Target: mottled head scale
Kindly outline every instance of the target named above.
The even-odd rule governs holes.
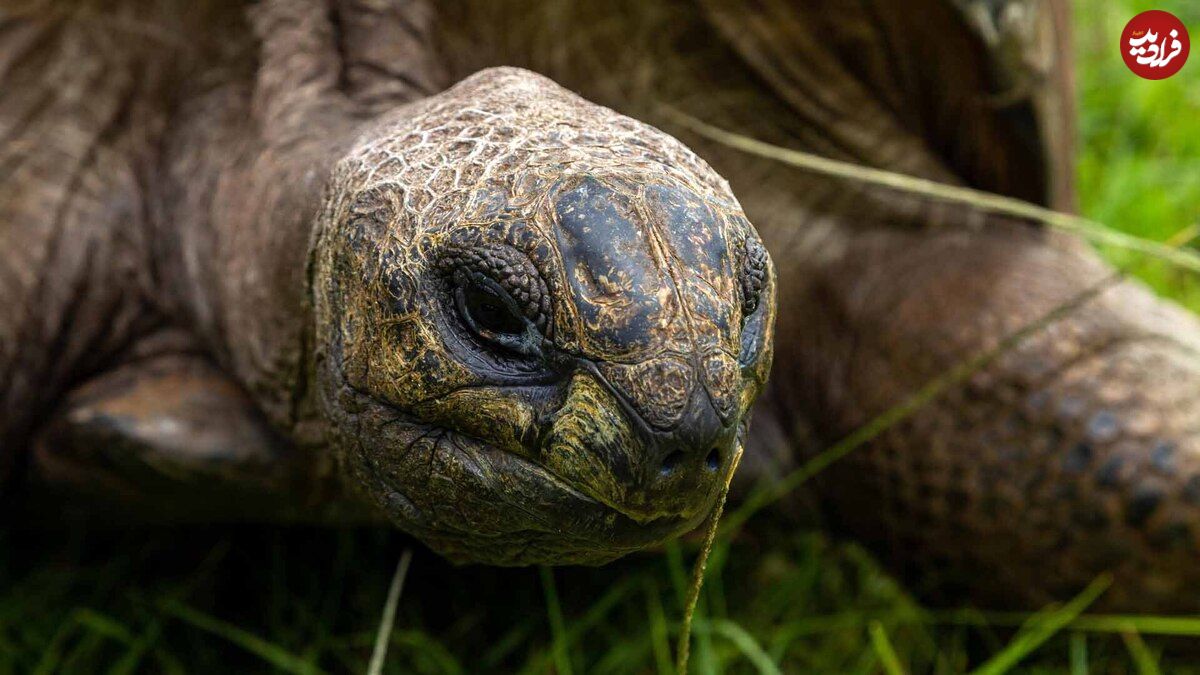
[[[398,524],[453,559],[503,564],[602,562],[693,527],[711,510],[737,450],[751,404],[769,372],[775,279],[766,252],[723,179],[674,138],[578,97],[540,76],[514,69],[494,69],[479,74],[372,127],[338,166],[322,216],[313,269],[319,386],[341,462]]]

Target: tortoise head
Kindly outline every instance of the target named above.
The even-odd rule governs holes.
[[[313,271],[318,388],[342,465],[396,523],[452,559],[500,564],[603,562],[694,527],[710,511],[730,470],[751,406],[770,368],[775,279],[766,252],[722,178],[676,140],[652,128],[583,100],[541,77],[515,69],[487,70],[374,126],[337,167],[319,227]]]

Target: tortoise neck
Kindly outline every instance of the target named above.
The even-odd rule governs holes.
[[[164,297],[173,314],[192,331],[220,365],[248,391],[275,427],[290,433],[311,417],[307,400],[309,366],[308,341],[312,317],[307,269],[311,239],[333,164],[354,135],[348,119],[334,113],[308,118],[302,132],[265,138],[246,83],[235,80],[184,103],[177,116],[167,156],[158,244],[163,249],[155,259],[169,261],[160,271]]]
[[[188,80],[193,92],[178,99],[164,156],[165,177],[158,242],[164,253],[154,258],[176,263],[161,273],[165,298],[176,313],[252,396],[276,428],[292,433],[314,415],[309,402],[311,307],[307,268],[313,233],[334,165],[373,116],[438,89],[437,76],[420,30],[407,35],[397,28],[422,24],[422,2],[383,22],[372,9],[361,16],[347,8],[335,22],[326,3],[273,0],[232,12],[239,18],[218,30],[203,30],[229,47],[205,61],[205,70]]]

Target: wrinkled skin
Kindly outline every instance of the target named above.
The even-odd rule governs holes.
[[[930,380],[1079,297],[1077,306],[819,476],[813,493],[833,527],[867,542],[929,598],[1036,607],[1069,596],[1105,570],[1117,578],[1098,606],[1119,610],[1196,611],[1200,536],[1200,448],[1194,417],[1200,384],[1198,322],[1132,282],[1110,282],[1111,270],[1081,243],[1021,222],[787,168],[702,139],[663,114],[662,103],[755,138],[832,157],[1070,209],[1070,90],[1062,5],[1021,13],[1025,3],[743,3],[628,0],[612,6],[513,0],[425,3],[267,2],[252,12],[218,2],[163,17],[131,5],[6,17],[0,27],[1,100],[0,225],[0,445],[7,496],[51,494],[53,506],[86,496],[166,519],[259,518],[343,521],[382,513],[454,559],[504,563],[602,561],[671,536],[704,518],[743,439],[742,485],[774,477],[898,403]],[[568,94],[551,81],[680,136],[704,161],[664,134]],[[774,366],[749,435],[739,439],[770,362],[772,316],[778,316]],[[112,41],[150,23],[154,39]],[[512,70],[477,71],[519,64],[552,79]]]

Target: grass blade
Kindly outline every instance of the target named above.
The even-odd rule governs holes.
[[[1089,671],[1087,637],[1085,633],[1076,632],[1071,635],[1069,656],[1070,660],[1070,671],[1071,675],[1088,675]]]
[[[676,669],[679,675],[686,675],[688,666],[692,622],[702,586],[708,558],[719,530],[719,525],[729,491],[730,485],[744,452],[743,446],[739,443],[712,514],[703,545],[694,567],[692,580],[684,607],[683,618],[677,645],[677,662]]]
[[[752,663],[761,675],[782,675],[779,669],[767,653],[749,632],[736,623],[725,619],[719,619],[706,622],[708,630],[727,639],[738,648],[741,653]]]
[[[63,650],[69,636],[76,626],[74,621],[64,621],[55,632],[42,653],[42,657],[33,672],[34,675],[50,675],[56,672],[63,657]]]
[[[1162,675],[1156,658],[1151,652],[1137,631],[1130,626],[1129,629],[1121,633],[1122,638],[1130,654],[1139,675]]]
[[[199,629],[220,637],[271,664],[282,671],[299,675],[318,675],[322,672],[316,665],[301,658],[281,647],[234,625],[211,616],[178,601],[168,601],[161,604],[163,611]]]
[[[81,608],[74,613],[74,619],[82,626],[97,634],[127,645],[132,643],[135,639],[131,630],[126,626],[112,617],[88,608]]]
[[[1122,633],[1132,629],[1143,635],[1190,637],[1200,637],[1200,617],[1174,616],[1098,614],[1082,614],[1071,622],[1068,627],[1072,630],[1087,633]],[[944,625],[979,626],[1020,626],[1028,623],[1032,615],[1024,612],[972,612],[969,616],[960,610],[944,612],[931,612],[932,623]]]
[[[1184,269],[1200,272],[1200,256],[1194,252],[1166,245],[1111,229],[1100,223],[1043,207],[1015,198],[967,187],[952,185],[909,175],[833,159],[775,145],[713,126],[669,106],[664,106],[663,111],[670,118],[694,132],[716,142],[750,154],[777,161],[798,168],[839,178],[870,184],[953,203],[965,205],[996,213],[1032,220],[1085,238],[1093,242],[1131,250],[1157,258]]]
[[[489,671],[493,670],[507,657],[527,641],[534,628],[532,620],[528,619],[517,623],[510,629],[489,645],[480,660],[481,667]]]
[[[558,675],[570,675],[572,671],[570,660],[569,648],[564,621],[551,567],[542,566],[540,569],[541,577],[552,635],[555,664]]]
[[[673,672],[669,640],[669,628],[667,624],[658,586],[652,579],[647,579],[645,583],[645,591],[647,598],[647,613],[649,617],[651,642],[658,675],[669,675]]]
[[[1061,607],[1044,614],[1040,613],[1031,618],[1027,625],[1010,643],[1004,650],[994,656],[974,671],[974,675],[998,675],[1006,672],[1035,650],[1051,637],[1069,624],[1102,594],[1112,582],[1111,576],[1104,574],[1095,580],[1075,598]]]
[[[569,628],[563,622],[562,649],[568,654],[580,636],[599,625],[633,587],[642,580],[640,576],[633,576],[625,579],[609,588],[583,615],[573,619]],[[520,672],[525,673],[543,673],[554,657],[553,652],[549,655],[542,654],[542,658],[533,660]]]
[[[136,672],[143,658],[158,639],[161,632],[162,625],[160,619],[154,618],[147,626],[141,635],[137,636],[127,652],[108,670],[108,675],[130,675]]]
[[[457,675],[462,673],[463,669],[454,654],[435,638],[425,631],[419,630],[400,630],[392,632],[389,643],[394,646],[406,647],[412,653],[418,655],[427,665],[437,667],[436,672],[448,675]],[[422,668],[420,672],[430,672]]]
[[[872,620],[868,626],[872,646],[887,675],[904,675],[905,672],[882,624],[877,620]]]
[[[368,670],[368,675],[381,675],[386,659],[387,650],[393,630],[395,617],[403,587],[411,560],[412,554],[411,549],[406,549],[402,554],[396,568],[385,605]]]

